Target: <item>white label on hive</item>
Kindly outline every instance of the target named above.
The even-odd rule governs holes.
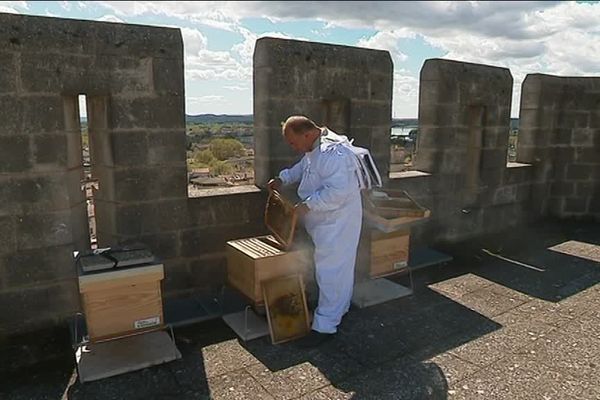
[[[396,270],[405,268],[407,266],[407,262],[405,261],[401,261],[399,262],[395,262],[393,265],[393,269],[395,269]]]
[[[134,328],[137,329],[145,328],[155,326],[160,324],[160,317],[158,316],[157,316],[149,318],[135,321],[134,324]]]

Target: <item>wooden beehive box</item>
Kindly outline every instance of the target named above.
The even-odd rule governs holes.
[[[164,269],[162,263],[131,268],[115,269],[79,276],[79,288],[89,336],[91,343],[153,330],[164,326],[161,287],[161,282],[164,277]]]
[[[397,273],[403,270],[407,267],[409,258],[410,232],[407,230],[401,230],[389,233],[381,232],[377,230],[371,230],[367,233],[370,237],[368,243],[370,247],[368,255],[369,259],[369,275],[372,279]]]
[[[294,248],[292,244],[296,222],[296,217],[294,206],[274,190],[270,193],[265,212],[265,224],[274,235],[241,239],[229,241],[226,246],[228,282],[256,305],[260,306],[264,304],[261,282],[265,280],[295,274],[307,275],[312,263],[312,258],[310,250],[306,248]]]
[[[409,196],[406,192],[390,190],[373,191],[371,195],[365,194],[363,197],[363,212],[364,218],[368,225],[380,231],[388,233],[400,230],[407,229],[410,225],[423,220],[430,216],[430,211],[420,205]],[[380,197],[375,195],[380,193]]]
[[[429,217],[430,211],[422,207],[409,196],[406,192],[390,190],[379,190],[363,196],[363,213],[366,227],[366,233],[362,235],[362,242],[361,249],[363,262],[369,263],[368,276],[374,278],[390,275],[406,270],[410,256],[410,226]]]

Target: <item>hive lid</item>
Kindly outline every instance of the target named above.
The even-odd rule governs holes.
[[[282,248],[287,250],[293,241],[297,217],[294,204],[283,196],[281,193],[275,190],[270,190],[266,206],[264,218],[265,224]]]
[[[420,206],[406,191],[384,190],[380,190],[382,189],[363,195],[364,200],[363,205],[363,214],[366,221],[373,227],[379,230],[387,233],[407,228],[414,223],[425,220],[430,216],[430,210]]]

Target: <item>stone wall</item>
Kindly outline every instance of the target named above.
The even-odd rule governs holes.
[[[520,161],[533,164],[535,172],[535,207],[547,215],[559,217],[593,217],[600,220],[600,78],[581,78],[561,77],[538,74],[532,74],[527,76],[522,85],[520,124],[517,156]]]
[[[164,263],[166,276],[163,287],[165,296],[185,295],[191,292],[219,290],[226,280],[225,241],[267,233],[262,220],[266,194],[255,188],[240,193],[198,198],[187,198],[184,113],[183,48],[180,30],[118,24],[0,14],[0,231],[0,338],[5,334],[28,331],[58,323],[80,310],[73,251],[90,249],[85,199],[79,183],[83,177],[79,95],[86,94],[92,174],[100,183],[95,195],[98,240],[100,247],[135,242],[146,243]],[[262,38],[257,45],[256,86],[258,171],[263,171],[263,178],[272,175],[259,167],[264,159],[272,170],[293,158],[281,136],[279,123],[293,112],[306,113],[320,122],[356,137],[359,143],[374,148],[381,165],[387,165],[391,99],[392,68],[388,52]],[[300,60],[310,66],[305,78],[303,66],[298,66],[288,80],[287,62],[294,63]]]
[[[262,186],[282,169],[299,159],[282,138],[281,125],[290,115],[302,114],[312,119],[318,124],[328,126],[335,131],[355,138],[355,145],[369,147],[383,175],[387,176],[389,161],[393,68],[389,52],[383,51],[309,42],[269,38],[257,39],[254,55],[254,118],[256,183]]]
[[[100,188],[96,193],[96,214],[100,246],[121,243],[133,238],[151,241],[159,256],[167,259],[167,275],[170,275],[170,258],[179,246],[174,237],[179,234],[187,205],[184,119],[183,48],[180,30],[172,29],[0,14],[0,334],[26,329],[60,320],[80,309],[72,251],[89,249],[89,241],[85,199],[79,183],[83,177],[82,156],[82,137],[79,119],[78,95],[86,94],[93,176],[99,179]]]
[[[513,79],[509,70],[504,68],[439,59],[428,59],[422,68],[420,78],[419,107],[419,129],[415,167],[419,172],[392,174],[391,187],[406,190],[420,203],[432,211],[432,218],[423,228],[416,230],[417,236],[427,242],[452,241],[500,230],[514,224],[522,223],[527,213],[527,204],[530,194],[531,168],[516,164],[507,165],[507,152]]]

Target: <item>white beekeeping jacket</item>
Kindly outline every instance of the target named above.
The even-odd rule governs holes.
[[[321,143],[324,144],[328,143],[335,144],[340,144],[350,149],[355,156],[358,177],[361,189],[370,189],[374,186],[379,187],[383,186],[380,174],[372,157],[369,150],[361,147],[355,146],[353,144],[354,139],[349,140],[347,136],[338,134],[325,127],[321,139]]]

